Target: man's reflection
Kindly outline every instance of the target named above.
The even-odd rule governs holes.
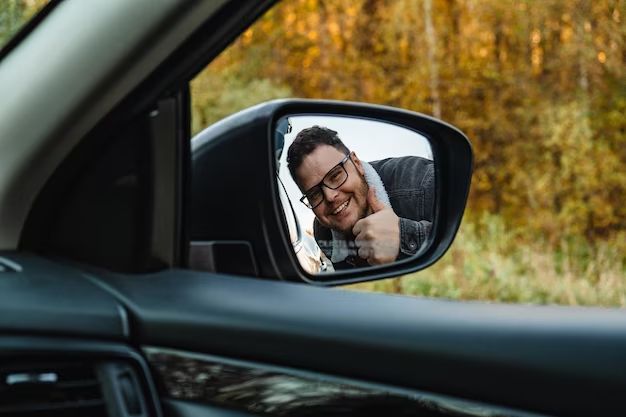
[[[384,264],[415,254],[426,240],[432,225],[434,193],[434,166],[431,160],[413,156],[385,159],[368,163],[361,160],[343,144],[335,131],[319,126],[313,126],[298,133],[287,154],[288,167],[292,177],[303,193],[301,201],[315,213],[314,234],[319,246],[337,269]]]

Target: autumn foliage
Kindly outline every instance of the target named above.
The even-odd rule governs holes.
[[[280,3],[253,25],[193,82],[196,130],[228,113],[267,99],[287,96],[361,101],[405,108],[437,116],[461,128],[471,140],[475,154],[475,167],[468,209],[459,246],[471,245],[462,239],[497,239],[490,225],[497,222],[503,246],[494,253],[504,259],[518,259],[522,277],[524,268],[542,255],[548,257],[555,280],[566,275],[559,260],[569,259],[568,271],[590,282],[599,279],[598,259],[611,259],[602,265],[621,281],[613,298],[582,297],[596,304],[623,305],[626,248],[626,32],[624,0],[583,1],[479,0],[296,0]],[[571,297],[530,297],[516,301],[576,303]],[[462,279],[468,265],[449,259],[443,259]],[[475,292],[460,298],[513,299],[495,295],[475,296]],[[240,93],[241,101],[222,102]],[[454,247],[451,256],[464,258]],[[425,293],[405,287],[402,292]],[[536,252],[538,256],[522,255],[524,251]]]

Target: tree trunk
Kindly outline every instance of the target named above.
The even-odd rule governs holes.
[[[423,0],[424,10],[424,19],[427,42],[427,51],[430,76],[429,84],[430,88],[430,95],[432,102],[432,109],[433,115],[437,118],[441,118],[441,102],[439,94],[439,74],[437,56],[436,52],[437,44],[436,32],[433,26],[432,17],[432,0]]]

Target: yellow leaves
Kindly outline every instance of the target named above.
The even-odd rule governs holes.
[[[593,195],[589,200],[588,204],[594,207],[593,227],[602,229],[607,228],[613,225],[617,220],[613,206],[606,199],[601,196],[597,195]]]
[[[536,47],[532,49],[531,55],[531,59],[533,74],[538,75],[540,74],[542,70],[543,56],[544,54],[542,48],[538,47]]]
[[[319,35],[317,31],[311,30],[307,32],[306,36],[310,41],[315,42],[319,39]]]
[[[541,42],[542,37],[541,35],[541,31],[538,29],[533,29],[531,33],[531,40],[532,44],[537,45]]]
[[[320,14],[318,13],[310,13],[305,16],[305,19],[306,17],[308,27],[317,29],[320,25]]]
[[[435,56],[439,61],[440,95],[443,118],[465,131],[474,143],[476,165],[469,204],[472,208],[501,213],[503,221],[530,236],[544,236],[556,243],[562,233],[578,233],[587,236],[604,236],[625,228],[626,202],[626,143],[624,115],[626,97],[620,90],[625,83],[623,28],[616,24],[623,17],[605,0],[594,1],[589,14],[582,14],[572,2],[551,3],[492,0],[466,2],[433,0],[433,19],[438,37]],[[206,79],[219,75],[222,85],[209,81],[193,84],[195,94],[205,98],[206,108],[248,103],[243,88],[257,89],[256,98],[276,96],[290,90],[293,96],[377,102],[424,112],[432,109],[423,4],[414,0],[379,1],[342,0],[293,0],[280,3],[260,20],[210,66],[216,70]],[[585,34],[585,20],[594,22],[592,35]],[[366,7],[376,3],[373,13],[365,13]],[[211,119],[220,112],[209,108]]]
[[[319,57],[320,53],[320,49],[318,46],[314,46],[307,49],[307,52],[304,57],[302,61],[302,66],[304,69],[308,69],[312,67],[313,62]]]
[[[328,31],[331,35],[336,36],[338,36],[340,33],[340,28],[338,23],[334,21],[332,21],[328,23]]]
[[[538,202],[545,217],[553,223],[553,229],[546,223],[538,225],[553,236],[563,233],[574,235],[587,236],[594,230],[601,230],[613,227],[620,223],[614,211],[615,203],[612,194],[616,184],[624,188],[624,181],[615,177],[616,173],[623,169],[618,158],[602,140],[594,140],[588,112],[583,103],[574,101],[566,104],[553,105],[542,110],[544,114],[541,120],[543,138],[537,144],[538,162],[529,174],[538,180],[527,184],[532,200]]]
[[[484,191],[490,191],[492,187],[491,181],[490,180],[486,172],[484,171],[477,171],[474,176],[473,181],[473,185],[477,190]]]
[[[560,34],[560,38],[561,42],[566,43],[570,42],[573,38],[574,32],[573,28],[570,26],[566,26],[564,27],[563,27]]]
[[[297,16],[295,12],[288,12],[285,17],[285,25],[288,27],[292,26],[296,20],[296,16]]]
[[[252,42],[254,34],[254,33],[253,29],[248,29],[243,33],[241,37],[241,42],[243,46],[248,45]]]
[[[542,38],[541,31],[538,29],[533,29],[531,32],[530,38],[532,46],[531,51],[531,60],[533,72],[536,75],[540,74],[542,69],[543,57],[543,50],[540,45]]]
[[[50,2],[50,0],[22,0],[25,6],[29,9],[35,9],[35,11],[37,11],[44,7],[46,4]]]
[[[398,48],[402,63],[406,63],[408,62],[409,50],[409,44],[408,39],[404,36],[402,36],[398,44]]]
[[[321,50],[319,46],[315,45],[314,46],[308,49],[308,55],[313,59],[318,58],[321,54]]]
[[[327,29],[330,39],[335,50],[341,50],[344,46],[344,42],[342,34],[341,29],[338,23],[334,21],[328,23]]]

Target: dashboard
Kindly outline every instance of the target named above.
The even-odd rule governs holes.
[[[32,417],[37,416],[59,417],[76,416],[106,417],[110,416],[135,417],[161,416],[157,395],[144,359],[128,346],[111,342],[30,336],[2,336],[0,340],[0,416]]]
[[[174,281],[155,281],[155,277],[110,277],[87,268],[23,253],[0,253],[0,416],[153,417],[168,416],[362,416],[385,415],[408,416],[530,416],[537,415],[459,398],[380,384],[252,359],[255,347],[269,342],[260,335],[253,340],[230,313],[217,320],[212,312],[185,315],[171,306],[167,309],[155,292],[175,288]],[[226,297],[214,280],[208,290],[227,304],[211,303],[200,290],[199,282],[189,279],[185,288],[199,304],[222,310],[235,297]],[[250,354],[225,354],[234,350],[216,347],[238,346],[241,338],[246,341]],[[245,295],[246,290],[232,277],[235,286],[232,290]],[[231,337],[226,340],[210,328],[226,331]],[[205,348],[216,345],[215,351],[208,353]],[[274,350],[281,344],[274,341]]]
[[[19,254],[3,254],[0,258],[0,416],[104,416],[126,416],[145,417],[162,415],[148,366],[142,355],[128,343],[129,332],[128,319],[124,307],[111,296],[86,279],[76,269],[34,256]]]

